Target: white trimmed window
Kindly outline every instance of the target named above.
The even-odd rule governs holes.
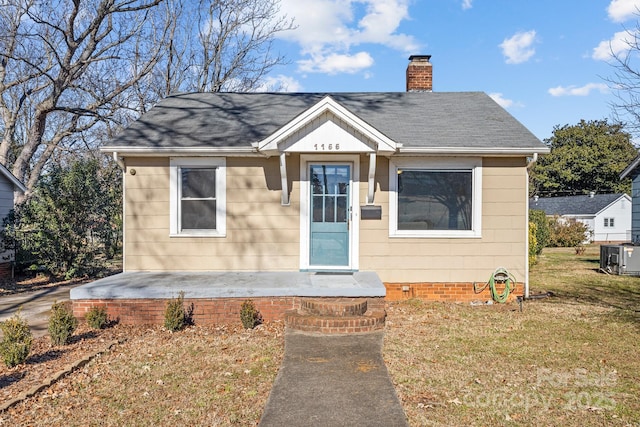
[[[444,237],[459,238],[481,237],[481,159],[403,159],[390,160],[390,216],[390,237]]]
[[[615,226],[615,223],[614,218],[604,218],[604,227],[610,228]]]
[[[170,166],[170,236],[193,236],[224,237],[226,233],[226,162],[224,158],[171,158]]]

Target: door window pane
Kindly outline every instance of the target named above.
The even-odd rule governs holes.
[[[349,166],[319,165],[312,165],[310,168],[311,172],[312,202],[312,214],[313,222],[319,222],[332,223],[339,222],[346,223],[348,216],[348,195],[350,175]]]

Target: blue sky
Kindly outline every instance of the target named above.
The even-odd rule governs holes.
[[[405,91],[405,71],[410,54],[432,54],[435,92],[482,91],[490,95],[542,140],[550,137],[555,125],[576,124],[582,119],[592,120],[612,118],[611,104],[617,98],[605,80],[616,72],[610,57],[611,49],[622,54],[627,46],[623,39],[636,29],[640,0],[294,0],[281,0],[281,11],[294,18],[298,29],[280,35],[275,46],[291,61],[287,66],[277,68],[271,75],[272,82],[281,82],[288,91],[317,92],[345,91],[392,92]]]

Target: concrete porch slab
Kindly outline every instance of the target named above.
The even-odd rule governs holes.
[[[126,272],[107,277],[75,288],[70,291],[70,300],[111,299],[167,299],[176,297],[182,290],[186,299],[209,298],[308,297],[385,297],[386,291],[385,286],[375,272],[365,271],[349,273],[286,272]]]

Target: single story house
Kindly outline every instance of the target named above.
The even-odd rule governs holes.
[[[15,207],[15,192],[25,193],[27,190],[23,183],[18,180],[4,165],[0,164],[0,221],[3,221]],[[13,272],[13,263],[15,260],[15,248],[5,247],[4,242],[0,248],[0,278],[12,277]]]
[[[631,198],[626,194],[596,194],[592,192],[586,195],[540,198],[536,196],[530,200],[529,204],[531,209],[543,210],[548,217],[556,216],[567,219],[572,218],[586,225],[590,233],[587,241],[594,242],[624,242],[630,240],[631,222]]]
[[[92,305],[103,304],[123,319],[158,309],[140,308],[143,301],[166,299],[165,284],[171,282],[174,296],[181,288],[197,307],[236,313],[241,298],[252,298],[266,317],[278,317],[285,310],[299,306],[301,297],[372,297],[394,299],[414,297],[447,301],[488,300],[488,293],[475,294],[474,283],[486,283],[497,268],[505,267],[516,280],[518,294],[528,291],[528,169],[539,154],[550,151],[531,132],[483,92],[442,93],[432,92],[432,64],[429,56],[412,56],[406,72],[407,93],[190,93],[168,96],[101,149],[113,155],[124,172],[124,273],[71,291],[76,314],[80,316]],[[235,298],[233,308],[219,308]]]
[[[621,172],[620,179],[631,178],[632,182],[631,203],[632,203],[631,235],[630,241],[634,244],[640,244],[640,154]]]

